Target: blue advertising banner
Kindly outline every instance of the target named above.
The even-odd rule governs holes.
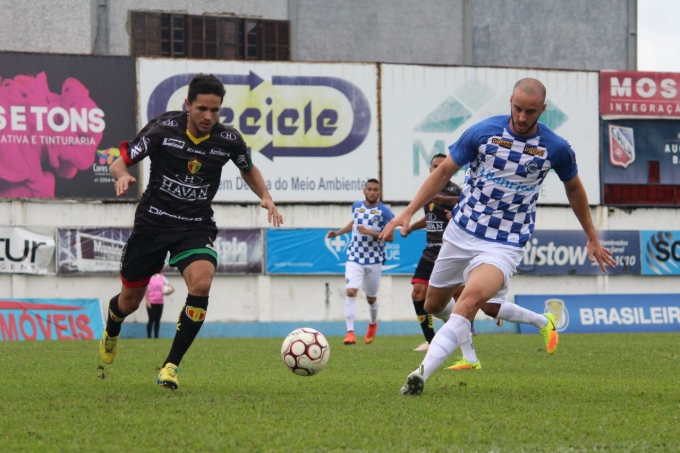
[[[641,247],[642,275],[680,275],[680,231],[641,231],[640,234]]]
[[[266,269],[268,274],[344,274],[347,248],[350,242],[351,234],[346,234],[333,238],[327,238],[328,229],[266,229]],[[410,274],[414,272],[426,243],[425,230],[414,232],[404,238],[396,231],[394,242],[385,244],[386,258],[382,272],[386,274]]]
[[[523,261],[518,267],[518,273],[534,275],[597,275],[602,273],[597,262],[591,263],[588,258],[586,234],[580,230],[536,230],[525,248]],[[616,267],[607,269],[610,275],[627,274],[640,275],[640,234],[636,231],[615,231],[600,231],[599,236],[603,245],[611,250],[616,261]]]
[[[92,340],[100,338],[103,332],[103,317],[99,300],[95,299],[0,299],[0,341],[62,340]]]
[[[515,300],[518,305],[539,313],[552,313],[556,319],[558,332],[572,333],[612,333],[635,332],[680,332],[680,294],[592,294],[590,295],[516,295]],[[519,324],[520,333],[537,333],[538,329],[531,325]]]

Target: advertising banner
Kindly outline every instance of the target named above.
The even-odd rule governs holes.
[[[109,228],[69,229],[57,230],[58,250],[56,264],[58,274],[107,273],[119,273],[121,255],[124,246],[132,232],[132,228]],[[218,256],[217,274],[241,274],[262,273],[264,256],[262,234],[261,229],[219,229],[213,245]],[[165,266],[164,273],[179,273],[176,269]]]
[[[15,274],[32,274],[43,275],[47,274],[49,265],[55,252],[55,242],[52,237],[38,234],[18,227],[5,226],[0,228],[0,243],[5,243],[0,246],[0,273]]]
[[[675,120],[619,120],[603,121],[601,131],[602,169],[602,184],[649,184],[680,185],[680,117]]]
[[[0,198],[116,198],[109,166],[119,155],[119,142],[135,136],[136,91],[134,58],[125,57],[10,53],[0,53],[0,163]],[[122,198],[137,199],[138,191],[132,190]],[[131,168],[131,174],[137,178],[137,168]]]
[[[92,340],[100,338],[103,332],[103,318],[99,299],[0,299],[0,341],[62,340]]]
[[[575,152],[581,178],[590,200],[600,200],[599,159],[597,151],[599,145],[598,88],[598,72],[588,72],[462,67],[436,67],[381,64],[381,108],[383,199],[390,201],[411,201],[427,175],[431,157],[438,153],[448,154],[448,146],[457,140],[468,127],[491,116],[510,114],[510,99],[515,82],[526,77],[538,78],[547,88],[546,111],[538,119],[568,141]],[[568,204],[563,185],[555,173],[551,171],[542,185],[538,203],[551,204]],[[462,186],[464,174],[462,169],[452,180]]]
[[[225,61],[192,61],[173,59],[138,59],[138,71],[140,103],[140,127],[166,110],[183,110],[189,82],[196,73],[212,73],[224,83],[226,92],[219,120],[239,130],[251,149],[254,163],[262,172],[274,200],[287,202],[354,201],[368,179],[378,177],[377,90],[377,65],[371,64],[270,63]],[[259,199],[251,192],[235,166],[228,162],[222,173],[222,182],[215,201],[255,202]]]
[[[533,275],[602,275],[603,273],[596,261],[591,263],[588,258],[586,234],[579,230],[536,230],[532,236],[531,240],[526,244],[522,263],[518,267],[518,273]],[[603,246],[611,250],[616,263],[616,267],[607,269],[609,275],[629,274],[640,275],[640,235],[638,231],[626,231],[608,230],[599,232],[599,237]]]
[[[660,230],[640,231],[641,253],[641,275],[680,275],[680,231]]]
[[[351,233],[346,234],[332,238],[327,238],[328,229],[266,229],[266,261],[268,274],[344,274],[348,248],[351,238]],[[395,232],[394,242],[385,244],[386,261],[383,265],[382,274],[413,274],[426,244],[425,230],[415,231],[405,238],[400,235],[399,231]]]
[[[612,294],[560,295],[516,295],[515,300],[518,305],[539,313],[552,313],[557,320],[557,332],[574,333],[613,333],[636,332],[680,332],[680,294]],[[519,324],[520,333],[537,333],[538,329],[531,325]]]
[[[600,71],[600,114],[604,119],[625,118],[680,118],[680,73],[625,71]]]

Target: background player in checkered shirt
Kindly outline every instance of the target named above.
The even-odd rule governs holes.
[[[449,146],[449,156],[425,181],[413,200],[404,211],[385,227],[381,235],[389,237],[397,226],[408,228],[412,216],[446,184],[457,170],[469,163],[469,177],[444,235],[444,241],[430,279],[425,305],[426,313],[438,313],[447,305],[458,286],[466,285],[448,322],[437,332],[421,365],[409,375],[400,393],[416,395],[422,393],[426,380],[470,334],[470,324],[483,304],[492,298],[505,298],[510,280],[522,258],[524,246],[534,232],[535,210],[541,184],[550,169],[554,169],[562,182],[571,207],[586,234],[589,259],[597,262],[603,271],[615,265],[611,252],[602,246],[592,220],[586,192],[580,180],[574,153],[567,141],[537,120],[547,107],[545,86],[537,79],[525,78],[516,83],[510,98],[511,114],[492,117],[477,123],[464,132],[458,141]],[[553,333],[555,321],[549,320]]]
[[[369,179],[365,185],[364,190],[365,200],[354,202],[352,206],[353,220],[340,229],[328,232],[327,237],[333,238],[352,231],[352,235],[348,249],[345,275],[346,289],[345,313],[347,334],[343,341],[345,345],[355,344],[354,322],[356,313],[356,298],[359,288],[364,289],[369,307],[369,324],[364,340],[366,344],[372,343],[375,337],[378,325],[378,315],[379,305],[377,298],[380,282],[382,265],[385,259],[384,242],[390,242],[394,239],[392,233],[379,238],[383,229],[394,217],[392,211],[380,201],[381,189],[380,182],[376,179]]]

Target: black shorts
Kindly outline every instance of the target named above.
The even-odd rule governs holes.
[[[435,262],[427,259],[423,256],[420,260],[411,281],[412,284],[417,283],[428,284],[431,275],[434,267]]]
[[[163,268],[168,252],[170,255],[168,266],[177,267],[181,274],[191,262],[202,260],[210,261],[216,268],[217,262],[217,255],[213,242],[216,236],[217,230],[210,228],[204,228],[190,231],[174,232],[140,231],[134,229],[122,251],[120,270],[121,278],[124,286],[134,288],[146,286],[152,276]]]

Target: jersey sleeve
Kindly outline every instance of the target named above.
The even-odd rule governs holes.
[[[383,206],[383,223],[382,227],[384,228],[385,224],[386,225],[395,217],[391,209],[386,206]]]
[[[463,166],[473,161],[477,157],[480,140],[480,127],[477,125],[473,125],[464,132],[459,139],[448,147],[452,160],[458,165]]]
[[[563,142],[554,157],[551,155],[551,165],[557,174],[561,181],[566,182],[572,180],[578,173],[578,168],[576,162],[575,154],[568,142],[564,141]]]
[[[243,139],[241,139],[241,143],[239,147],[233,160],[234,164],[242,171],[249,171],[254,165],[252,160],[251,149],[247,145]]]
[[[139,162],[152,153],[161,143],[161,138],[156,118],[147,124],[132,141],[126,142],[122,142],[120,146],[121,157],[122,157],[127,166],[131,166]]]

